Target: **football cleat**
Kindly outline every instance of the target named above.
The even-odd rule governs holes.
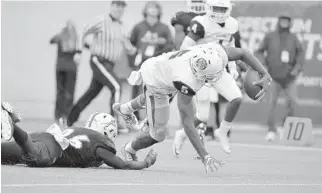
[[[7,111],[2,109],[1,112],[1,138],[6,141],[10,141],[13,136],[14,129],[13,122],[11,118],[11,117]]]
[[[274,141],[276,137],[276,132],[275,132],[269,131],[271,132],[268,132],[265,138],[268,142]]]
[[[113,109],[117,114],[123,118],[129,128],[135,130],[139,130],[139,124],[137,119],[135,115],[133,114],[135,113],[128,114],[130,115],[124,114],[120,111],[120,108],[121,104],[119,103],[114,103],[112,109],[113,107]]]
[[[126,161],[138,161],[138,157],[137,155],[130,152],[125,149],[127,148],[125,148],[127,144],[125,144],[121,149],[121,153],[125,160]]]
[[[6,102],[2,102],[1,107],[2,105],[2,110],[3,108],[6,112],[7,111],[11,118],[14,123],[20,122],[22,120],[21,116],[13,107],[10,103]]]
[[[216,131],[215,129],[215,136],[218,140],[219,138],[220,144],[222,148],[225,153],[230,154],[231,152],[230,146],[229,139],[227,135],[227,133],[224,133],[219,130],[221,129],[217,129]]]

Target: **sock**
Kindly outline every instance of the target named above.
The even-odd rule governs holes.
[[[144,149],[153,145],[156,143],[158,143],[158,141],[157,141],[151,137],[149,132],[143,132],[145,133],[141,133],[135,140],[131,142],[131,147],[134,151],[132,152],[137,151],[143,149]]]
[[[37,154],[37,149],[34,145],[32,141],[31,141],[29,136],[28,133],[21,129],[19,126],[15,125],[14,126],[14,131],[13,136],[16,142],[25,153]]]
[[[223,120],[220,125],[220,126],[219,130],[223,133],[227,134],[227,133],[230,129],[232,127],[232,123],[230,122],[226,122],[228,121]]]

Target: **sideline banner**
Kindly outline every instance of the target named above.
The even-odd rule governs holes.
[[[303,45],[305,52],[304,74],[297,79],[299,106],[296,113],[300,116],[312,118],[313,125],[317,124],[322,125],[322,39],[322,24],[321,20],[322,16],[322,2],[298,2],[282,1],[280,2],[241,2],[235,3],[232,14],[239,22],[240,33],[242,40],[242,47],[255,51],[266,33],[275,30],[277,23],[277,18],[280,13],[287,12],[291,13],[293,20],[292,32],[296,33]],[[268,99],[260,104],[255,104],[247,98],[238,116],[238,121],[249,122],[266,123],[267,119]],[[285,112],[281,106],[284,105],[283,94],[282,92],[279,102],[279,106],[277,114],[282,118]],[[259,113],[250,113],[252,112],[261,112]]]

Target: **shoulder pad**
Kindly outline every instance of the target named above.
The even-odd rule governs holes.
[[[199,15],[195,16],[192,20],[193,21],[198,21],[202,26],[204,23],[204,19],[205,19],[203,15]]]
[[[200,37],[201,38],[203,38],[205,34],[205,30],[203,25],[201,25],[203,24],[199,22],[197,18],[196,20],[195,17],[191,22],[190,24],[189,31],[193,34]]]

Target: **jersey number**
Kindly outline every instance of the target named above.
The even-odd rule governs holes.
[[[70,138],[67,137],[72,134],[74,131],[74,129],[67,129],[63,131],[62,134],[63,135],[65,139],[67,139],[69,144],[75,148],[77,149],[81,149],[83,144],[81,143],[86,142],[90,142],[90,141],[87,135],[77,135]]]
[[[187,87],[182,85],[181,90],[182,93],[184,94],[188,94],[189,92],[188,93],[188,88]]]
[[[170,56],[169,59],[173,59],[181,56],[190,51],[191,50],[181,50],[177,52]]]

